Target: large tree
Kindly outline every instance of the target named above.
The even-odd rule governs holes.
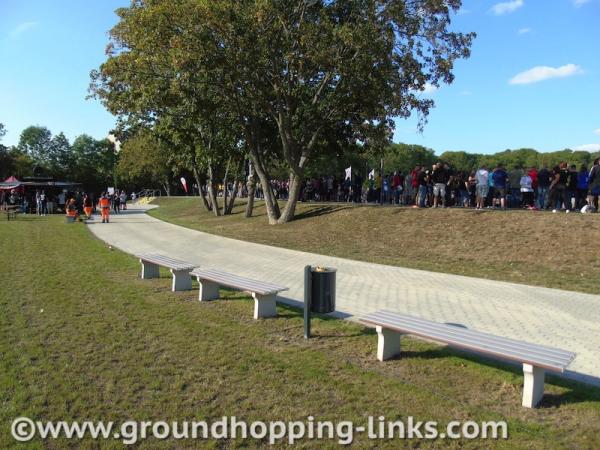
[[[28,155],[40,166],[46,169],[50,168],[50,162],[52,134],[48,128],[41,126],[30,126],[22,131],[18,145],[18,149]]]
[[[170,195],[170,191],[173,175],[168,155],[162,147],[161,141],[154,136],[150,131],[143,130],[124,142],[121,146],[119,154],[119,159],[117,167],[117,172],[119,179],[129,183],[149,183],[149,185],[159,185],[165,190],[167,195]]]
[[[452,82],[454,60],[468,57],[473,34],[450,32],[450,16],[462,3],[458,0],[333,0],[243,0],[236,2],[225,0],[136,0],[128,7],[118,11],[121,20],[111,32],[111,46],[108,60],[93,77],[93,90],[115,114],[128,120],[137,115],[151,121],[165,112],[165,106],[186,105],[189,98],[202,99],[196,104],[214,104],[223,115],[236,118],[244,134],[244,140],[263,188],[270,223],[287,222],[293,218],[300,188],[307,165],[315,156],[331,149],[331,140],[348,143],[367,142],[375,135],[389,134],[397,117],[404,118],[416,112],[423,122],[434,102],[418,94],[428,86]],[[273,159],[283,161],[289,170],[290,199],[281,212],[270,187],[269,164]],[[264,142],[270,127],[276,129],[277,141]],[[199,123],[207,119],[206,113],[211,108],[200,108]]]
[[[116,186],[115,172],[117,161],[117,155],[114,144],[107,139],[97,140],[90,136],[84,134],[79,136],[73,141],[71,157],[72,163],[69,171],[67,175],[70,180],[82,182],[85,189],[89,191],[96,192],[103,191],[109,186]]]

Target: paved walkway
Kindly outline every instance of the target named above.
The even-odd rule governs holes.
[[[568,376],[600,385],[600,296],[438,273],[367,263],[256,244],[207,234],[160,221],[147,215],[142,206],[119,215],[111,215],[111,224],[101,224],[97,216],[89,226],[92,232],[102,240],[128,253],[154,252],[189,261],[200,266],[220,268],[243,276],[252,277],[289,286],[290,290],[283,293],[282,301],[296,305],[303,300],[303,269],[306,264],[337,267],[337,310],[341,315],[354,316],[384,308],[436,321],[458,324],[477,330],[574,351],[578,355],[570,367]]]

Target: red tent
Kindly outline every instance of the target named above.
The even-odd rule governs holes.
[[[16,178],[13,176],[11,176],[2,182],[0,182],[0,189],[3,190],[10,190],[15,189],[22,185],[22,183]]]

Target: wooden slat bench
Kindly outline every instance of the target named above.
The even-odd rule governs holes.
[[[400,353],[400,334],[409,334],[447,344],[451,346],[506,360],[518,362],[523,364],[524,382],[522,405],[529,408],[535,407],[543,397],[545,372],[547,370],[562,373],[577,355],[573,352],[502,337],[445,324],[438,323],[419,318],[383,310],[362,316],[360,321],[371,326],[375,326],[378,334],[377,358],[381,361],[388,359]]]
[[[192,286],[190,273],[196,266],[185,261],[175,259],[159,254],[142,254],[136,255],[139,259],[142,266],[141,279],[159,278],[159,266],[168,268],[172,274],[172,291],[191,290]]]
[[[2,211],[5,213],[8,221],[12,219],[16,219],[17,214],[21,211],[21,210],[20,206],[16,205],[6,205]]]
[[[242,277],[219,270],[211,269],[202,269],[196,268],[191,273],[192,276],[196,276],[200,286],[199,293],[199,300],[202,301],[210,300],[219,298],[219,287],[223,286],[251,293],[255,301],[254,315],[254,319],[265,317],[272,317],[276,316],[276,297],[279,292],[287,290],[289,288],[269,283]]]

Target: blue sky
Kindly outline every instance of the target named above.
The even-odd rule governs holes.
[[[398,120],[394,141],[426,145],[439,153],[448,150],[489,153],[511,148],[532,147],[544,152],[566,148],[600,149],[600,0],[466,0],[452,27],[458,30],[478,32],[470,59],[456,63],[454,84],[424,94],[436,101],[423,134],[416,132],[416,119]],[[63,131],[70,140],[83,132],[98,138],[105,137],[116,121],[97,101],[86,99],[90,70],[98,67],[105,58],[104,50],[108,41],[107,32],[116,21],[115,8],[129,4],[127,0],[86,1],[82,0],[0,0],[0,120],[9,130],[3,144],[17,144],[21,130],[32,124],[47,126],[54,134]]]

